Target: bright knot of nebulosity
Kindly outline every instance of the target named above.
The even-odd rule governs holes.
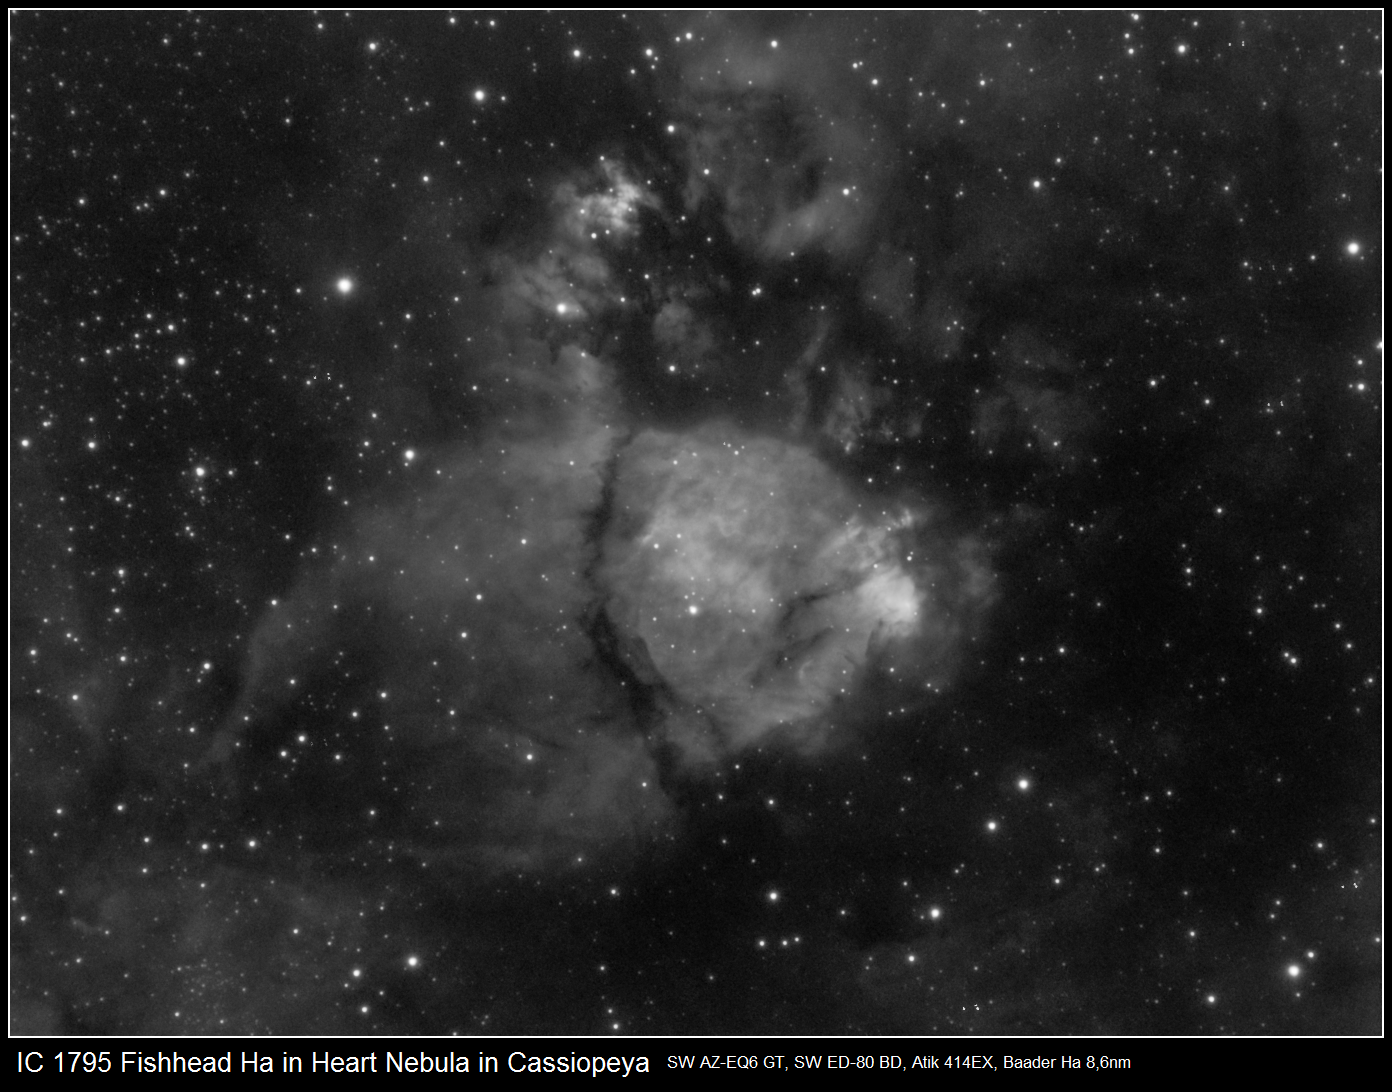
[[[618,469],[599,575],[611,623],[623,634],[626,655],[663,684],[681,707],[673,718],[696,717],[713,726],[724,749],[740,749],[780,731],[804,731],[852,688],[878,646],[919,633],[925,598],[907,559],[913,520],[909,515],[868,512],[837,475],[807,449],[778,440],[707,428],[692,434],[642,433],[626,449]]]

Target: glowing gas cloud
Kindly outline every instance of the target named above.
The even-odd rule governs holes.
[[[614,509],[602,547],[598,584],[625,657],[639,677],[663,689],[669,698],[665,730],[683,751],[696,755],[726,753],[779,736],[809,746],[824,735],[824,715],[852,692],[863,670],[880,652],[907,651],[932,668],[940,668],[946,649],[922,642],[925,633],[943,636],[942,626],[925,626],[925,614],[940,609],[918,539],[923,513],[872,509],[807,448],[774,438],[744,436],[718,426],[690,433],[643,432],[623,451],[614,486]]]

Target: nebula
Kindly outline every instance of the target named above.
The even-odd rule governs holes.
[[[931,595],[913,561],[919,516],[910,511],[874,511],[806,447],[778,439],[744,436],[729,428],[710,426],[688,434],[645,432],[624,449],[598,580],[611,621],[629,639],[623,645],[631,664],[651,671],[670,697],[678,742],[691,754],[729,753],[780,736],[804,746],[823,735],[820,719],[853,690],[862,672],[878,652],[921,637]],[[688,727],[699,720],[708,730],[694,734]]]
[[[867,497],[805,444],[712,421],[680,432],[619,424],[610,371],[600,359],[569,345],[531,372],[514,364],[514,385],[526,391],[512,430],[452,451],[418,455],[412,467],[429,485],[408,500],[384,494],[357,512],[326,560],[309,565],[287,600],[268,606],[249,650],[242,691],[205,761],[225,762],[260,731],[293,716],[302,681],[333,672],[349,650],[367,645],[380,667],[371,705],[382,726],[370,728],[351,709],[329,734],[337,745],[359,747],[369,737],[433,784],[454,781],[460,789],[435,809],[439,842],[411,847],[427,857],[503,869],[547,867],[598,848],[631,846],[667,826],[675,813],[662,788],[662,773],[699,778],[752,747],[777,746],[812,758],[849,727],[840,715],[878,665],[916,688],[939,686],[990,597],[989,568],[936,524],[926,500],[882,503]]]

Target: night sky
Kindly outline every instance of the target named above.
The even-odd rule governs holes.
[[[1381,14],[120,14],[51,12],[11,15],[11,1030],[50,1033],[382,1033],[1331,1034],[1381,1031]]]

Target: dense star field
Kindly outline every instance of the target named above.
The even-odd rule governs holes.
[[[11,14],[11,1029],[47,1033],[918,1033],[1325,1034],[1381,1031],[1381,14],[132,14]]]

